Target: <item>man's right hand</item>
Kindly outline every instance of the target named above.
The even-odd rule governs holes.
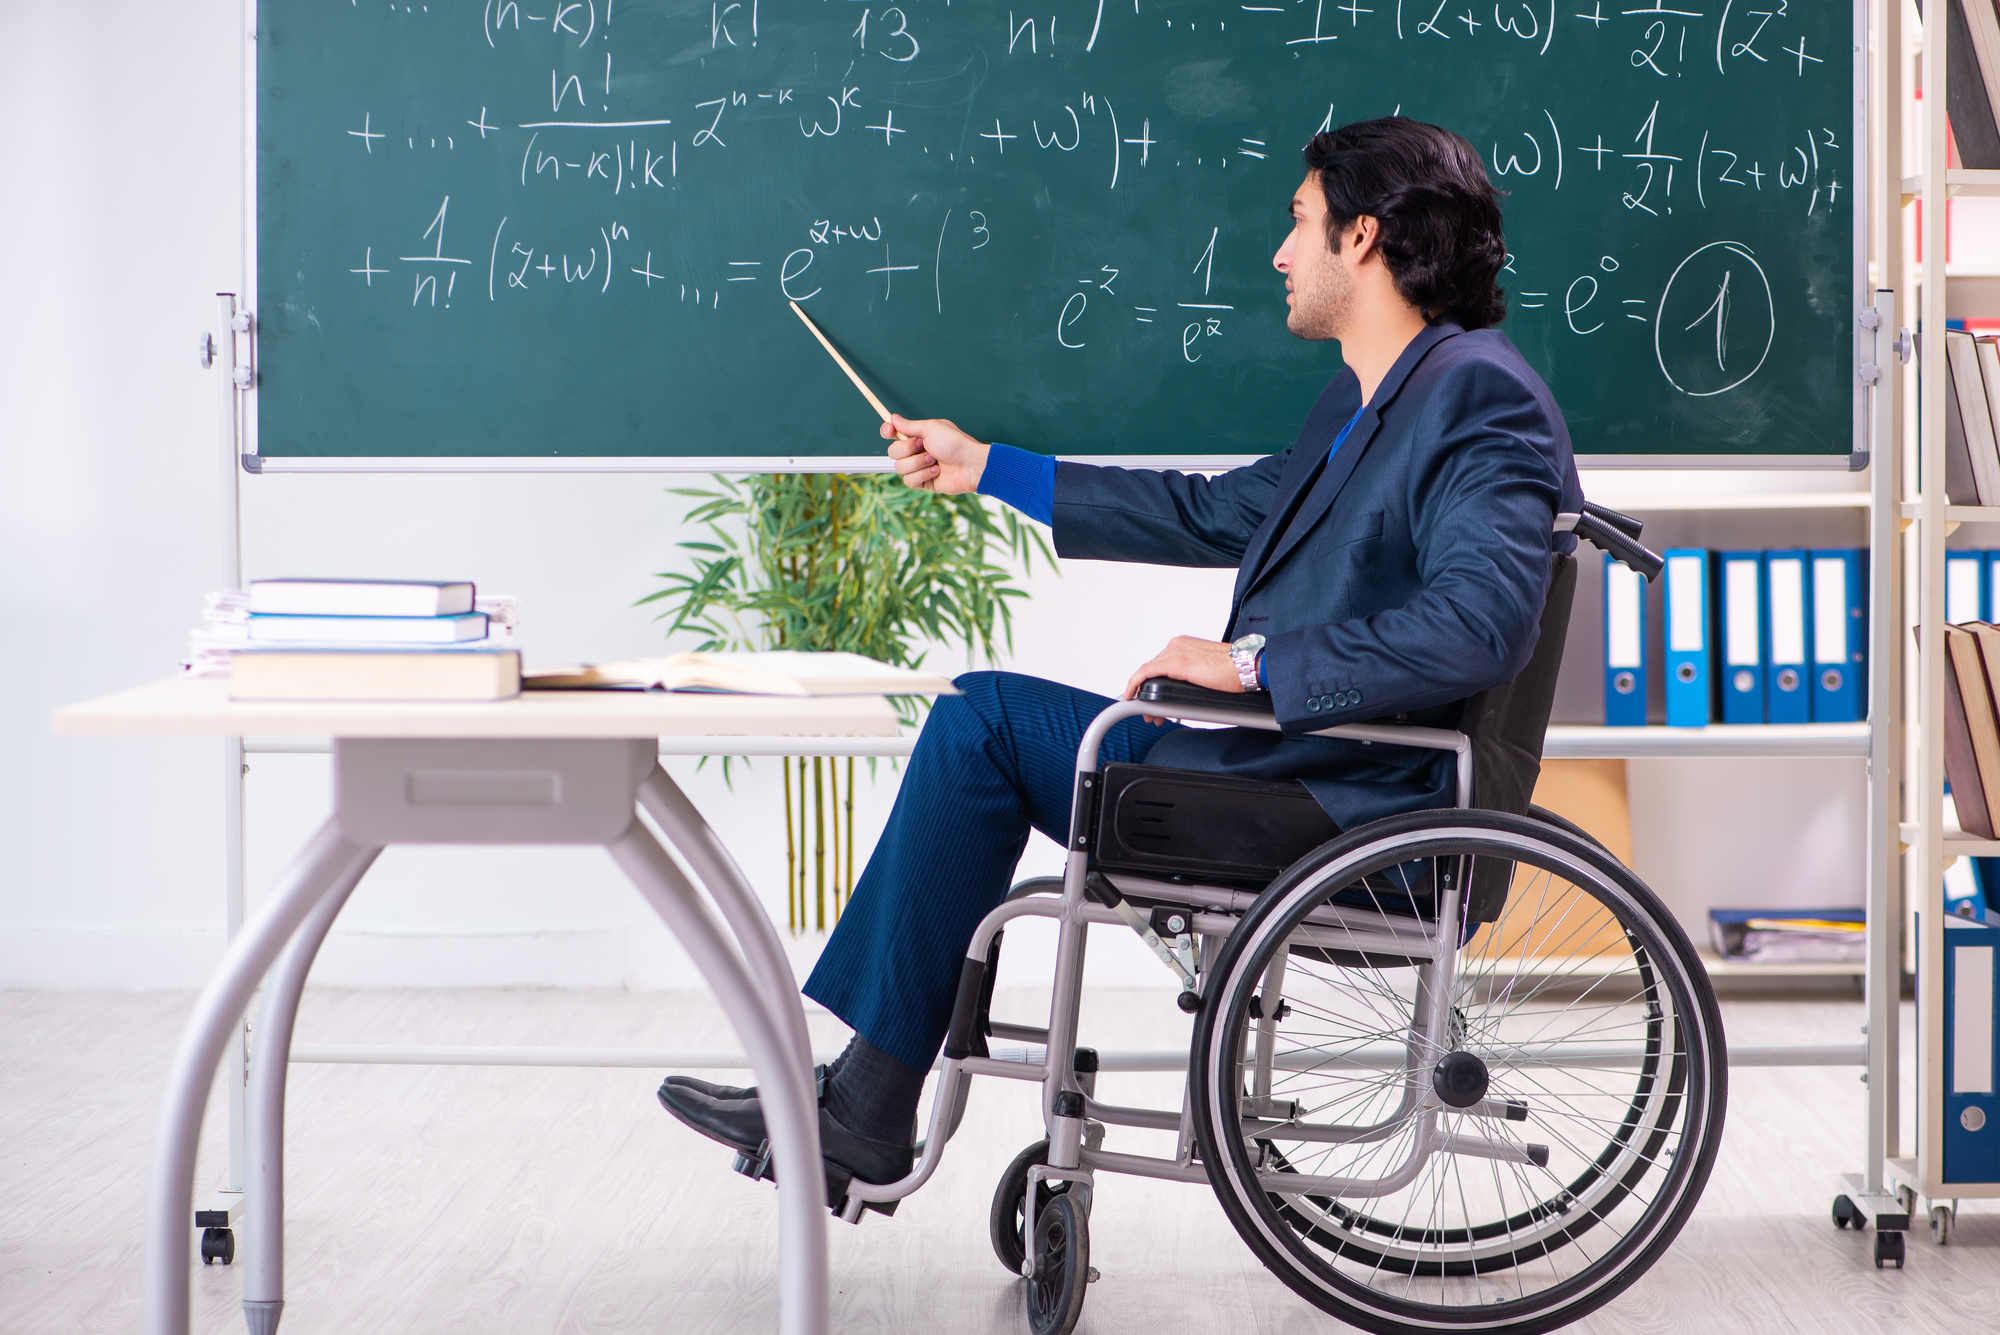
[[[912,420],[893,415],[881,428],[882,437],[892,440],[886,452],[907,485],[946,494],[960,494],[976,492],[991,447],[973,439],[946,419]]]

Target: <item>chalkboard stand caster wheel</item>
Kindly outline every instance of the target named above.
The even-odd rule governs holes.
[[[1094,1274],[1090,1266],[1086,1215],[1076,1194],[1066,1192],[1052,1197],[1044,1207],[1033,1232],[1031,1265],[1023,1265],[1026,1279],[1025,1308],[1031,1335],[1070,1335],[1078,1320],[1087,1287]]]
[[[234,1255],[234,1237],[232,1229],[225,1227],[208,1227],[203,1230],[200,1245],[200,1253],[204,1267],[218,1261],[224,1265],[231,1265]]]
[[[1834,1198],[1831,1212],[1832,1220],[1836,1227],[1843,1230],[1852,1225],[1858,1229],[1866,1226],[1859,1218],[1858,1212],[1852,1200],[1844,1193]]]
[[[1955,1224],[1955,1209],[1953,1205],[1933,1204],[1929,1210],[1929,1222],[1931,1234],[1934,1243],[1941,1246],[1949,1243],[1950,1235]]]
[[[1879,1232],[1875,1234],[1874,1255],[1875,1264],[1878,1270],[1892,1264],[1899,1270],[1904,1267],[1905,1255],[1904,1233],[1897,1231]]]

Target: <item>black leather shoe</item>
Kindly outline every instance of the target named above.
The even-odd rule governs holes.
[[[657,1096],[663,1108],[690,1129],[744,1153],[752,1153],[766,1137],[761,1106],[755,1097],[744,1099],[716,1099],[690,1086],[670,1079],[660,1087]]]
[[[687,1076],[669,1076],[663,1083],[660,1096],[664,1102],[666,1096],[665,1091],[671,1087],[684,1088],[700,1094],[707,1098],[722,1101],[732,1101],[758,1097],[757,1087],[730,1087]]]
[[[914,1161],[913,1144],[882,1142],[858,1135],[840,1124],[825,1108],[820,1109],[820,1130],[827,1197],[831,1211],[839,1216],[847,1209],[850,1184],[855,1180],[878,1185],[897,1181],[911,1173]],[[764,1140],[753,1150],[739,1152],[734,1166],[738,1172],[751,1177],[778,1182],[768,1140]],[[901,1201],[893,1200],[881,1202],[867,1202],[865,1208],[885,1215],[893,1215]]]
[[[663,1108],[690,1128],[738,1151],[737,1168],[749,1176],[777,1181],[759,1099],[715,1100],[684,1083],[668,1082],[657,1093]],[[914,1165],[914,1144],[882,1142],[849,1131],[822,1107],[820,1111],[820,1132],[830,1202],[837,1208],[845,1202],[848,1183],[855,1179],[874,1184],[888,1184],[908,1175]],[[889,1202],[875,1208],[891,1214],[896,1203]]]
[[[698,1078],[677,1075],[666,1078],[658,1095],[664,1106],[678,1117],[682,1116],[669,1101],[669,1089],[690,1091],[706,1099],[721,1102],[729,1102],[758,1098],[758,1087],[735,1087],[718,1085]],[[830,1070],[829,1065],[821,1064],[814,1067],[816,1099],[823,1103]],[[703,1129],[690,1122],[698,1130]]]

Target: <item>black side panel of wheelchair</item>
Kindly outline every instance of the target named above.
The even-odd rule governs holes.
[[[1542,750],[1563,653],[1577,577],[1577,560],[1572,556],[1555,556],[1535,649],[1527,666],[1510,682],[1479,693],[1466,702],[1460,726],[1472,741],[1475,808],[1526,815],[1539,774]],[[1467,907],[1469,922],[1497,921],[1504,909],[1513,869],[1511,863],[1481,858],[1473,872]]]
[[[1269,781],[1129,764],[1110,764],[1103,770],[1094,866],[1103,869],[1261,888],[1297,859],[1341,833],[1303,785],[1292,781]]]

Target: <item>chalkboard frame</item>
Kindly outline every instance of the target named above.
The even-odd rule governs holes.
[[[887,473],[893,469],[884,455],[842,456],[729,455],[722,456],[266,456],[259,453],[259,412],[255,301],[259,288],[258,225],[258,105],[257,0],[242,0],[242,168],[243,292],[249,294],[251,366],[236,422],[239,466],[247,473],[686,473],[709,474],[809,473]],[[1576,453],[1579,468],[1598,470],[1646,469],[1679,471],[1711,469],[1863,471],[1871,461],[1868,390],[1859,368],[1872,357],[1874,336],[1854,319],[1850,355],[1851,440],[1848,453],[1788,455]],[[1894,0],[1851,0],[1850,141],[1853,146],[1851,309],[1857,315],[1871,304],[1868,283],[1870,199],[1873,189],[1897,189],[1897,182],[1876,184],[1869,126],[1868,30],[1871,5]],[[1059,460],[1142,468],[1213,472],[1244,466],[1264,456],[1252,454],[1198,454],[1150,456],[1057,454]]]

